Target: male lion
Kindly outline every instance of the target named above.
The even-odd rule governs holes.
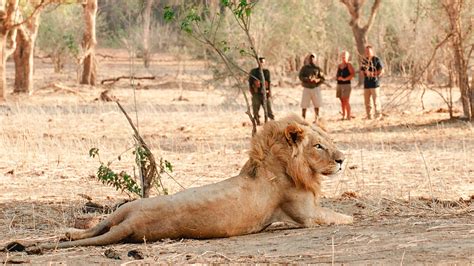
[[[45,249],[62,248],[78,246],[105,245],[122,242],[154,241],[166,238],[193,238],[197,239],[227,237],[260,232],[274,222],[286,222],[302,227],[310,227],[322,224],[352,224],[353,218],[318,206],[318,198],[320,191],[321,175],[330,175],[339,171],[344,159],[343,154],[339,152],[324,131],[310,125],[295,115],[278,121],[268,122],[258,134],[253,138],[248,160],[239,175],[217,183],[190,189],[171,195],[137,200],[124,205],[95,227],[85,230],[73,229],[65,234],[71,241],[42,244],[37,247]]]

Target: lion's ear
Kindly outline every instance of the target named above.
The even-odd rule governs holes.
[[[286,127],[285,132],[285,136],[287,140],[290,144],[299,144],[304,139],[305,135],[305,133],[303,129],[297,125],[295,124],[290,124]]]

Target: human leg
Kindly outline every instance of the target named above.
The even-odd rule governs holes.
[[[344,119],[346,113],[344,112],[346,111],[345,108],[345,104],[343,99],[341,98],[340,97],[340,101],[341,109],[342,119]]]
[[[352,88],[351,89],[351,84],[345,84],[344,86],[343,84],[343,89],[341,93],[341,100],[345,101],[344,102],[344,108],[346,116],[346,117],[349,121],[352,117],[351,114],[351,107],[349,102],[350,100],[350,96]]]
[[[375,118],[379,118],[381,113],[380,110],[380,104],[379,95],[380,89],[378,88],[374,88],[376,89],[373,89],[372,97],[374,109],[374,114]]]
[[[315,121],[317,121],[319,117],[320,109],[321,104],[322,106],[322,99],[321,92],[319,87],[318,87],[311,90],[311,102],[313,103],[315,114]]]
[[[348,120],[352,119],[351,109],[350,100],[351,99],[347,98],[346,97],[345,102],[346,116]]]
[[[364,103],[366,111],[366,117],[367,119],[371,119],[371,105],[370,101],[371,93],[371,89],[364,88]]]
[[[253,95],[252,96],[252,102],[253,114],[255,121],[258,124],[256,125],[260,125],[259,114],[259,113],[261,102],[259,95],[255,94]]]
[[[343,89],[341,85],[342,84],[338,84],[336,90],[336,97],[339,98],[340,102],[341,108],[342,119],[344,119],[345,115],[345,111],[344,102],[342,95]]]
[[[304,88],[302,96],[301,104],[302,112],[302,116],[304,120],[306,117],[306,112],[307,108],[310,106],[311,96],[311,92],[310,94],[311,89],[305,88]]]
[[[342,98],[340,99],[341,103],[342,115],[342,119],[345,119],[346,118],[347,110],[347,102],[345,98]]]
[[[274,120],[274,115],[273,113],[271,99],[269,98],[267,98],[267,111],[268,117],[269,119]]]

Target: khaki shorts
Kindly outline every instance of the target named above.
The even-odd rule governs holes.
[[[321,92],[319,87],[317,87],[312,89],[306,88],[304,88],[301,103],[301,108],[305,109],[310,107],[310,103],[312,102],[314,107],[317,108],[321,107],[322,103],[322,101]]]
[[[337,88],[336,95],[337,98],[349,98],[351,93],[351,84],[337,84]]]

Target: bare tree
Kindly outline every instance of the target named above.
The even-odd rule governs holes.
[[[146,0],[146,5],[143,14],[143,59],[144,65],[147,69],[148,68],[150,64],[150,44],[149,46],[150,38],[150,33],[151,15],[151,11],[154,0]]]
[[[449,22],[449,30],[452,34],[451,41],[454,58],[454,66],[457,76],[457,80],[461,95],[461,100],[463,108],[463,114],[467,119],[474,120],[474,99],[472,90],[469,86],[468,69],[469,57],[473,49],[473,45],[471,43],[470,50],[466,53],[465,51],[467,50],[465,46],[466,36],[470,33],[471,29],[468,29],[468,32],[463,32],[461,13],[464,5],[464,0],[443,0],[442,5],[447,15]]]
[[[82,46],[84,50],[83,59],[83,70],[82,75],[81,84],[95,85],[96,81],[96,71],[95,52],[95,47],[97,43],[96,36],[96,24],[97,4],[97,0],[86,0],[83,4],[84,12],[85,28],[83,37]]]
[[[356,43],[357,49],[359,56],[359,63],[363,57],[365,48],[368,42],[367,37],[368,33],[373,25],[374,19],[380,6],[381,0],[375,0],[372,6],[371,11],[366,23],[362,26],[361,15],[361,11],[364,4],[366,0],[340,0],[347,8],[348,11],[351,16],[351,19],[349,23],[352,29],[354,38]],[[362,79],[362,75],[359,75],[359,84]]]

